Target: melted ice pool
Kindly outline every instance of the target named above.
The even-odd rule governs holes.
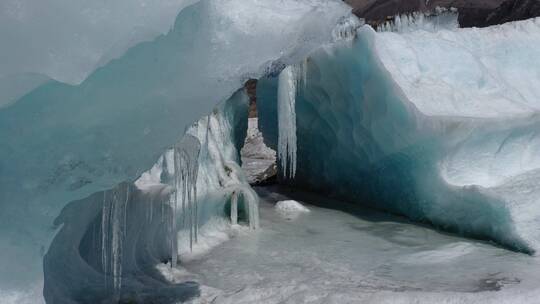
[[[183,265],[202,286],[202,294],[196,303],[411,303],[478,303],[534,303],[539,294],[536,286],[540,275],[540,259],[500,248],[488,243],[462,238],[437,231],[431,228],[413,224],[401,218],[364,209],[306,193],[288,193],[287,188],[257,188],[261,199],[260,212],[262,229],[255,232],[237,231],[233,237],[200,257],[186,261]],[[282,216],[274,207],[275,203],[286,199],[295,199],[311,210],[294,218]],[[323,208],[330,206],[335,209]]]

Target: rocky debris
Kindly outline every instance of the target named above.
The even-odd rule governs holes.
[[[242,168],[246,174],[249,183],[253,185],[258,185],[267,184],[275,182],[277,173],[276,158],[276,152],[265,145],[262,134],[258,128],[258,118],[249,118],[248,127],[248,132],[244,146],[241,151],[242,164]]]
[[[251,79],[246,82],[244,87],[249,98],[249,118],[253,118],[257,117],[257,112],[256,101],[257,103],[256,96],[256,92],[257,80],[255,79]]]
[[[346,0],[344,1],[353,7],[353,12],[358,16],[365,19],[367,23],[373,26],[392,20],[395,15],[404,14],[420,11],[426,12],[433,11],[438,7],[458,9],[459,15],[459,23],[461,27],[484,27],[511,21],[522,20],[534,17],[540,16],[540,0],[430,0]]]
[[[523,20],[540,16],[540,0],[507,0],[494,11],[490,13],[485,22],[489,25],[501,24],[502,23],[519,20]]]

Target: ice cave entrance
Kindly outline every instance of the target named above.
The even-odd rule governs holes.
[[[277,178],[277,158],[276,151],[269,147],[265,144],[263,135],[258,126],[257,95],[256,96],[257,79],[251,79],[245,83],[245,90],[249,98],[248,128],[244,144],[241,150],[241,156],[242,168],[250,184],[255,185],[260,185],[271,184],[275,182]]]

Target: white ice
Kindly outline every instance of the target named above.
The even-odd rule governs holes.
[[[303,205],[297,201],[293,200],[283,200],[285,201],[280,201],[276,203],[275,208],[277,212],[284,216],[289,217],[296,217],[300,214],[304,213],[308,213],[311,211]]]
[[[409,222],[401,218],[359,207],[352,209],[350,204],[295,190],[275,188],[257,188],[261,198],[261,230],[253,233],[239,234],[216,247],[211,251],[184,265],[189,276],[202,284],[202,295],[193,303],[204,303],[209,300],[215,303],[384,303],[534,303],[540,293],[537,282],[540,278],[540,262],[538,258],[506,250],[484,242],[464,239]],[[311,211],[293,221],[283,218],[273,210],[276,202],[292,198],[308,206]],[[342,208],[349,210],[346,214]]]

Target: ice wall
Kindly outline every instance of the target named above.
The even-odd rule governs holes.
[[[418,221],[429,222],[439,227],[471,236],[491,239],[512,248],[532,252],[540,249],[540,222],[538,166],[540,162],[540,122],[537,117],[540,107],[540,60],[535,46],[540,45],[540,18],[483,29],[457,29],[446,26],[421,25],[413,22],[414,27],[377,33],[368,26],[361,27],[354,42],[340,42],[317,51],[307,58],[305,85],[298,90],[296,98],[297,154],[297,176],[291,182],[409,217]],[[275,142],[276,119],[272,114],[270,98],[277,82],[270,80],[259,81],[259,107],[261,129],[269,143]]]
[[[179,252],[192,247],[198,241],[197,228],[215,217],[229,218],[226,207],[234,193],[238,193],[239,203],[249,216],[241,219],[255,228],[258,224],[258,197],[249,186],[239,166],[238,151],[241,146],[235,143],[245,137],[247,129],[248,97],[242,92],[238,92],[230,99],[216,108],[211,115],[203,117],[189,129],[182,139],[157,160],[155,165],[133,183],[124,182],[109,190],[96,193],[86,198],[68,204],[55,221],[55,225],[62,225],[44,259],[45,281],[44,295],[48,303],[96,303],[107,302],[173,303],[186,300],[199,294],[198,284],[191,282],[172,283],[155,269],[157,264],[167,267],[181,267],[182,259],[178,260]],[[186,230],[190,237],[183,241],[179,235]]]
[[[35,290],[39,284],[42,271],[41,261],[56,230],[51,223],[67,203],[112,187],[122,181],[132,181],[155,162],[165,149],[180,138],[188,125],[209,112],[214,105],[229,98],[245,81],[280,69],[285,65],[304,57],[307,52],[332,39],[332,30],[343,16],[350,14],[349,8],[340,1],[320,0],[285,1],[235,0],[203,0],[180,11],[172,29],[167,34],[129,49],[123,56],[96,70],[79,85],[50,82],[34,90],[8,107],[0,109],[0,209],[0,242],[3,248],[0,252],[0,269],[11,276],[0,276],[0,294],[10,293],[15,302],[24,302],[18,295],[20,290]]]

